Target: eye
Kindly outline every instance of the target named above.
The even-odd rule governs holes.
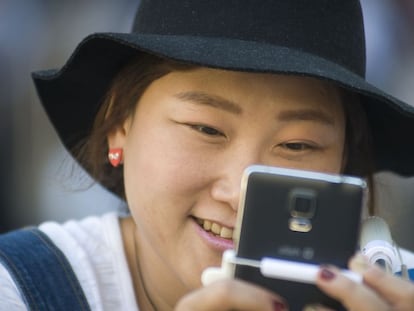
[[[282,147],[286,149],[291,151],[298,152],[303,151],[316,149],[317,147],[311,144],[303,142],[287,142],[289,143],[285,143],[281,144]]]
[[[204,125],[198,124],[190,124],[190,127],[199,132],[206,135],[211,136],[224,136],[224,134],[218,130],[212,127]]]

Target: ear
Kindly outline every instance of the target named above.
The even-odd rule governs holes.
[[[128,134],[131,126],[131,118],[127,118],[121,127],[119,127],[109,134],[107,138],[108,145],[108,149],[119,148],[120,148],[124,149],[127,137]]]

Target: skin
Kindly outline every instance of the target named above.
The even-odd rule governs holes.
[[[341,172],[344,163],[344,113],[336,89],[315,79],[301,77],[234,72],[201,68],[190,71],[170,73],[153,82],[143,94],[133,115],[116,131],[108,137],[109,148],[123,148],[124,156],[123,160],[126,196],[132,217],[121,222],[127,257],[141,310],[152,310],[154,305],[159,310],[205,310],[275,310],[275,303],[284,299],[254,285],[234,280],[220,281],[213,286],[201,287],[200,276],[205,267],[220,265],[223,250],[231,246],[231,241],[217,238],[201,229],[196,220],[210,220],[230,229],[234,229],[240,191],[240,182],[243,171],[249,164],[262,164],[335,173]],[[126,236],[135,236],[132,241]]]
[[[349,265],[350,269],[361,274],[364,281],[363,283],[356,283],[351,281],[347,278],[340,274],[338,269],[334,267],[328,267],[333,276],[329,279],[323,279],[320,274],[317,280],[317,285],[328,294],[343,302],[344,306],[349,310],[363,311],[390,310],[395,310],[406,311],[413,310],[414,304],[414,287],[412,282],[394,276],[374,265],[369,264],[366,258],[360,254],[356,254],[350,261]],[[317,311],[327,311],[331,310],[318,305],[314,310]]]

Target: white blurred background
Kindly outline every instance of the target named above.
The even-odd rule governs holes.
[[[60,143],[45,114],[36,96],[30,73],[36,70],[61,67],[82,38],[93,32],[112,31],[129,31],[139,0],[29,0],[0,0],[0,182],[0,232],[22,226],[39,223],[47,219],[62,221],[117,209],[122,204],[119,200],[97,185],[86,191],[73,191],[62,179],[62,171],[70,159]],[[367,79],[372,83],[406,102],[414,104],[414,0],[362,0],[365,18],[367,45]],[[414,250],[414,199],[414,178],[406,179],[387,173],[378,174],[378,194],[380,205],[380,213],[389,219],[394,238],[400,245]],[[414,133],[407,133],[407,143],[414,143]]]

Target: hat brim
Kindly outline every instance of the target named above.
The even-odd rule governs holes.
[[[40,98],[48,116],[64,145],[70,152],[77,143],[88,135],[97,111],[115,74],[127,63],[130,58],[144,52],[170,59],[207,67],[242,71],[302,75],[326,79],[363,96],[363,104],[366,110],[373,135],[375,162],[375,171],[391,171],[404,176],[414,175],[414,145],[412,137],[414,130],[414,107],[407,104],[383,92],[369,83],[362,77],[335,63],[296,49],[249,41],[189,36],[179,36],[150,34],[101,33],[90,35],[81,42],[68,61],[60,70],[39,71],[32,74]]]

